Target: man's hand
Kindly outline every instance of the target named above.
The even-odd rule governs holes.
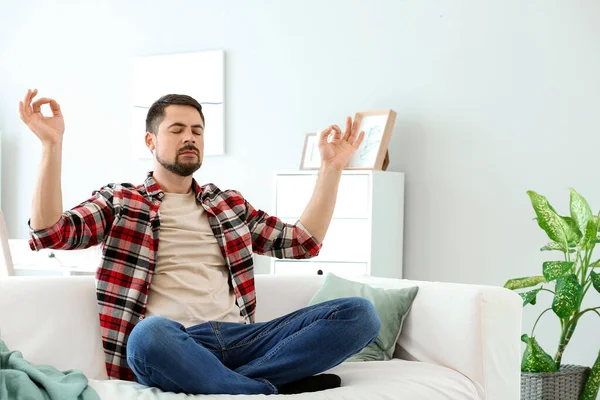
[[[321,131],[318,146],[320,150],[322,166],[330,166],[342,170],[348,165],[352,157],[360,146],[364,138],[364,130],[358,134],[358,124],[355,120],[353,123],[351,116],[346,118],[346,129],[343,135],[339,126],[333,125]],[[333,130],[333,135],[331,141],[327,140]]]
[[[32,91],[29,88],[23,102],[19,102],[19,112],[21,120],[36,134],[43,144],[48,144],[52,145],[60,143],[62,140],[65,128],[63,116],[59,105],[55,100],[48,98],[40,98],[31,104],[31,102],[37,93],[37,88]],[[45,117],[41,111],[41,106],[45,104],[49,104],[53,115],[50,117]]]

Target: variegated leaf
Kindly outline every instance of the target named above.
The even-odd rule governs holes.
[[[533,372],[537,373],[542,372],[556,372],[557,370],[556,365],[552,357],[543,350],[534,337],[529,337],[525,333],[520,339],[527,344],[522,360],[521,369],[522,372]]]
[[[539,288],[527,292],[521,293],[519,293],[523,300],[523,306],[525,306],[529,304],[535,305],[537,300],[536,297],[539,292],[540,292],[541,288]]]
[[[584,233],[587,229],[589,220],[594,223],[593,215],[588,203],[581,195],[571,188],[570,191],[570,210],[571,216],[576,223],[580,232]]]
[[[563,253],[567,251],[564,245],[564,244],[559,243],[555,242],[549,242],[549,243],[540,249],[540,251],[559,251],[563,252]],[[569,253],[573,253],[576,251],[573,249],[568,249]]]
[[[561,318],[566,318],[571,316],[577,309],[583,290],[575,274],[569,274],[557,279],[555,295],[552,306],[553,311]]]
[[[538,225],[543,229],[551,240],[561,243],[565,243],[567,240],[563,226],[565,224],[560,216],[553,209],[544,196],[540,195],[533,191],[527,191],[531,201],[532,205],[537,216]]]
[[[534,286],[540,283],[544,283],[546,279],[542,276],[530,276],[532,277],[527,277],[511,279],[503,286],[506,288],[512,290],[524,288]]]
[[[584,388],[584,390],[580,398],[582,400],[596,400],[600,387],[600,350],[598,356],[591,370]]]
[[[591,279],[593,287],[600,293],[600,275],[596,273],[593,271],[591,271]]]
[[[583,236],[582,230],[581,232],[576,222],[573,218],[569,217],[560,217],[563,222],[563,227],[567,235],[567,241],[571,247],[576,247],[578,243],[580,243],[581,240]]]
[[[546,280],[546,282],[550,282],[559,278],[565,274],[574,266],[575,262],[557,261],[543,262],[543,274]]]

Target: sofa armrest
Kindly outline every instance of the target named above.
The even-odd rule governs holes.
[[[488,286],[415,281],[381,278],[366,277],[359,279],[374,287],[389,288],[401,288],[419,285],[419,292],[404,323],[395,355],[401,358],[438,364],[460,372],[474,382],[482,398],[490,400],[518,399],[520,387],[520,372],[522,300],[517,294],[504,288]]]

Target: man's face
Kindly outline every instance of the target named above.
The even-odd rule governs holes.
[[[199,113],[194,107],[179,105],[170,105],[165,108],[165,116],[160,124],[156,136],[147,132],[146,143],[150,150],[154,150],[154,156],[158,163],[171,172],[181,176],[190,176],[201,167],[202,163],[204,144],[204,123]]]

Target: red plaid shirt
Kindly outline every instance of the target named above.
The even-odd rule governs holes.
[[[144,318],[147,296],[156,263],[159,240],[160,220],[159,208],[164,194],[150,172],[144,184],[136,186],[129,184],[110,184],[93,193],[91,198],[72,209],[63,213],[60,220],[52,227],[36,231],[31,230],[29,243],[32,251],[44,248],[63,249],[81,249],[100,244],[102,248],[102,261],[96,273],[98,306],[107,373],[111,379],[133,380],[134,376],[126,361],[126,345],[128,337],[135,324]],[[298,221],[295,225],[286,224],[279,219],[254,208],[237,191],[222,191],[211,183],[200,187],[194,179],[192,186],[197,198],[207,212],[211,227],[226,260],[238,306],[247,323],[253,323],[256,303],[252,253],[282,258],[308,258],[316,256],[319,252],[321,245]]]

